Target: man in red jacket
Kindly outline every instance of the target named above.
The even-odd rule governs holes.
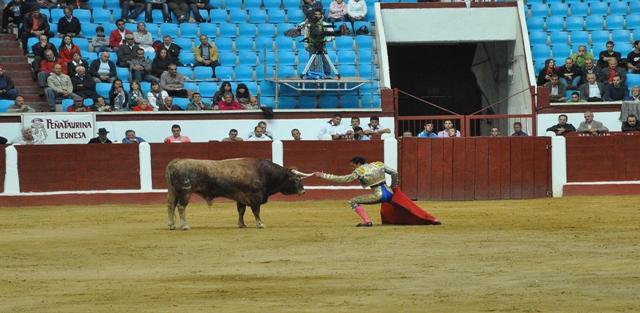
[[[129,34],[133,35],[133,33],[125,28],[125,24],[124,20],[120,19],[119,18],[116,22],[117,29],[116,29],[110,33],[109,38],[110,46],[115,53],[124,42],[125,38],[126,35]]]

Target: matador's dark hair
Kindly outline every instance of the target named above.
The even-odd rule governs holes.
[[[350,158],[350,163],[357,164],[366,164],[366,160],[362,157],[360,156],[356,156],[351,159]]]

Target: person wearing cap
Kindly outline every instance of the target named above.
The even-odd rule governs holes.
[[[126,35],[133,35],[133,32],[129,31],[130,30],[125,29],[125,21],[121,19],[117,19],[116,24],[117,28],[110,33],[109,38],[109,44],[111,48],[114,52],[117,52],[121,45],[125,44]]]
[[[111,144],[112,142],[107,138],[107,134],[110,132],[105,129],[107,128],[99,128],[98,133],[98,137],[93,138],[87,143],[92,144],[92,143],[103,144]]]
[[[92,112],[91,108],[84,105],[83,99],[79,96],[75,96],[74,98],[73,96],[73,104],[67,108],[67,112]]]
[[[33,136],[33,130],[29,127],[24,127],[21,131],[22,135],[15,138],[11,141],[11,144],[16,145],[30,145],[43,144],[43,143],[40,139],[36,137],[35,139]]]
[[[22,37],[21,35],[22,45],[24,55],[28,55],[28,39],[31,37],[38,37],[45,34],[48,38],[52,38],[55,35],[50,31],[50,27],[48,21],[48,17],[40,13],[40,9],[37,5],[30,8],[30,13],[24,16],[23,20]]]
[[[35,111],[33,108],[26,104],[23,97],[18,95],[15,99],[15,103],[11,105],[7,108],[7,113],[34,113]]]
[[[4,74],[4,69],[2,65],[0,65],[0,99],[5,99],[14,100],[18,96],[18,92],[15,88],[14,84],[10,77]]]
[[[137,45],[135,43],[133,34],[126,34],[125,37],[125,44],[121,45],[117,51],[117,66],[122,67],[129,68],[131,64],[131,60],[137,56],[137,50],[141,48]],[[144,56],[144,49],[143,54]]]

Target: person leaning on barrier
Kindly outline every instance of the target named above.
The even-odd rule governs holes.
[[[417,135],[416,137],[423,138],[434,138],[439,137],[433,131],[433,122],[429,121],[427,121],[424,125],[424,130]]]
[[[222,141],[225,142],[234,142],[243,141],[243,138],[236,136],[238,135],[238,131],[235,129],[231,129],[228,134],[228,137],[223,138]]]
[[[125,138],[122,139],[122,143],[139,143],[146,142],[143,138],[139,137],[137,137],[135,131],[133,130],[127,130],[125,133]]]
[[[200,93],[198,92],[194,92],[192,96],[192,100],[187,106],[186,110],[189,111],[214,110],[213,109],[209,103],[202,101],[202,97]]]
[[[626,121],[622,122],[621,129],[622,132],[635,131],[640,131],[640,125],[637,118],[634,114],[629,114]]]
[[[604,126],[601,122],[598,122],[593,119],[594,115],[591,111],[584,112],[585,121],[580,123],[579,128],[578,126],[577,132],[588,133],[594,135],[600,133],[609,132],[608,128]]]
[[[11,141],[11,144],[16,145],[30,145],[43,144],[43,142],[39,140],[41,139],[35,138],[33,137],[32,133],[32,129],[29,127],[24,127],[21,131],[22,135],[15,138]]]
[[[547,129],[546,131],[551,131],[555,133],[557,134],[555,135],[561,135],[568,132],[575,132],[576,128],[571,124],[567,123],[568,119],[567,115],[563,114],[561,114],[558,118],[558,124],[555,125],[548,128]]]
[[[585,100],[580,98],[580,93],[578,92],[572,92],[571,94],[571,98],[567,100],[567,103],[571,103],[588,102]]]
[[[631,88],[631,95],[624,98],[623,100],[628,101],[640,101],[640,86],[635,86]]]
[[[297,129],[295,128],[291,130],[291,134],[293,138],[293,140],[301,140],[301,132]]]
[[[513,125],[514,133],[510,136],[516,136],[525,137],[529,135],[523,131],[522,130],[522,126],[521,122],[514,122]]]
[[[7,108],[7,113],[31,113],[35,112],[35,110],[25,103],[24,98],[21,96],[17,96],[15,99],[15,103],[11,105]]]
[[[498,127],[492,127],[490,133],[490,137],[500,137],[500,132]]]

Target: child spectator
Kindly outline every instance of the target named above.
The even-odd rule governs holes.
[[[242,83],[239,83],[237,87],[235,96],[236,100],[243,108],[250,103],[251,93],[248,89],[246,85]]]
[[[97,35],[92,38],[92,45],[95,53],[96,52],[111,52],[114,51],[110,48],[109,43],[109,37],[105,36],[104,33],[104,29],[102,26],[98,26],[97,28],[96,26],[96,33]]]
[[[144,94],[143,93],[139,82],[134,80],[130,85],[128,107],[130,110],[137,106],[140,100],[145,100]]]
[[[72,55],[71,55],[73,51],[76,51],[80,53],[80,48],[76,45],[74,44],[72,39],[69,35],[65,35],[61,44],[59,48],[59,59],[66,63],[70,62],[72,59]]]
[[[164,100],[167,96],[168,98],[168,93],[161,88],[158,82],[153,82],[151,85],[151,89],[149,93],[147,95],[147,101],[148,99],[150,106],[154,109],[152,110],[157,111],[159,107],[165,105]]]

